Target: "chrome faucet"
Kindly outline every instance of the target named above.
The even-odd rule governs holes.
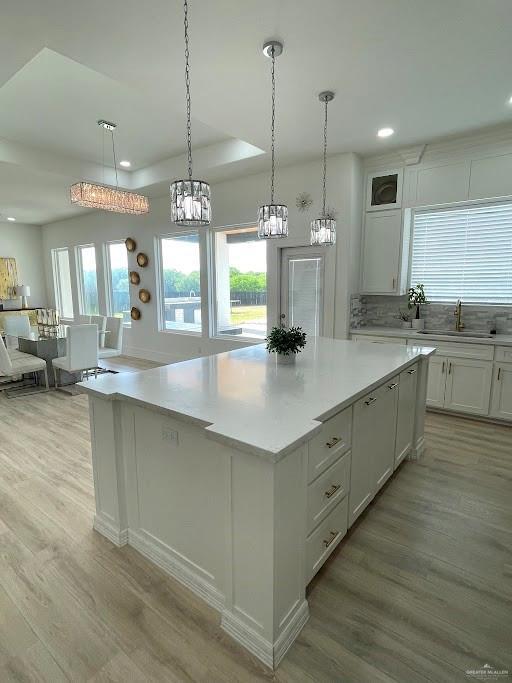
[[[455,326],[455,330],[458,332],[462,331],[464,327],[464,323],[462,321],[462,303],[460,299],[458,299],[456,305],[455,312],[454,310],[454,315],[456,318]]]

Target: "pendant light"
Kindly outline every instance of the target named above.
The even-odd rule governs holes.
[[[323,161],[323,191],[322,210],[321,217],[316,219],[311,222],[311,245],[325,245],[330,246],[335,244],[336,238],[336,222],[333,215],[327,215],[326,208],[326,188],[327,154],[327,131],[328,117],[327,115],[328,103],[334,99],[334,93],[330,91],[325,91],[319,94],[319,98],[320,102],[324,103],[325,110],[324,123],[324,138]]]
[[[171,220],[179,226],[196,227],[209,225],[211,221],[211,196],[209,183],[201,180],[193,180],[192,174],[191,112],[189,49],[188,22],[188,1],[184,0],[185,70],[187,133],[188,167],[188,179],[176,180],[170,185],[171,211]]]
[[[260,206],[258,214],[258,237],[262,239],[279,238],[288,236],[288,210],[287,206],[274,203],[275,150],[275,59],[283,52],[283,45],[277,41],[269,41],[264,44],[263,49],[264,55],[272,60],[271,76],[272,84],[272,105],[271,128],[271,184],[270,203]]]
[[[149,202],[147,197],[133,192],[119,189],[114,137],[114,132],[117,127],[115,123],[99,119],[98,125],[111,133],[112,149],[116,180],[116,187],[82,181],[71,186],[70,191],[70,197],[71,203],[88,208],[93,208],[125,214],[143,215],[149,212]]]

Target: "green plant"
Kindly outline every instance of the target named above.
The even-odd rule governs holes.
[[[411,287],[408,292],[408,308],[410,309],[416,307],[416,319],[420,319],[420,305],[428,303],[424,290],[424,285],[419,283],[415,287]]]
[[[411,318],[410,314],[407,312],[403,311],[399,309],[398,313],[395,317],[399,320],[406,322],[409,322]]]
[[[306,334],[301,327],[294,326],[290,328],[280,327],[273,327],[266,338],[266,348],[269,353],[277,353],[283,355],[297,354],[305,347],[306,341]]]

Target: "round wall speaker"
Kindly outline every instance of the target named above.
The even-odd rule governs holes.
[[[132,319],[135,320],[139,320],[141,317],[141,313],[139,309],[135,307],[132,307],[131,310],[130,314]]]
[[[129,275],[130,283],[133,285],[138,285],[140,282],[140,276],[138,272],[136,271],[130,271]]]
[[[127,238],[125,241],[125,245],[127,250],[130,252],[131,252],[135,251],[136,247],[136,243],[134,239],[132,238]]]
[[[143,252],[139,252],[136,257],[137,263],[142,268],[147,266],[149,262],[148,256],[144,253]]]
[[[139,298],[142,303],[147,303],[151,300],[151,296],[150,292],[146,289],[141,289],[139,292]]]

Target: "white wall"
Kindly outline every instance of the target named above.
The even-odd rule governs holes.
[[[142,305],[135,296],[139,288],[131,288],[132,304],[141,308],[142,318],[125,331],[125,353],[170,362],[231,349],[247,344],[242,342],[210,339],[206,329],[202,337],[171,332],[159,332],[156,291],[155,254],[156,235],[169,233],[179,230],[169,221],[169,201],[167,196],[151,200],[151,212],[145,216],[132,216],[101,212],[89,212],[80,217],[61,221],[43,226],[43,245],[48,291],[53,299],[53,284],[50,254],[52,248],[94,243],[97,248],[97,264],[99,273],[104,273],[102,243],[132,236],[137,242],[137,251],[146,251],[151,261],[146,269],[137,268],[134,254],[130,254],[130,268],[140,270],[142,278],[140,286],[149,289],[153,296],[150,304]],[[359,247],[361,214],[360,191],[362,184],[361,165],[357,156],[352,154],[335,155],[329,159],[328,203],[338,210],[338,240],[334,251],[328,257],[336,259],[337,278],[324,284],[335,291],[335,337],[346,338],[348,331],[349,309],[349,297],[353,282],[357,282],[359,263]],[[279,169],[276,178],[276,200],[287,204],[289,209],[289,238],[268,242],[268,305],[269,325],[276,324],[278,317],[280,248],[287,246],[303,246],[309,244],[309,222],[320,213],[321,181],[321,161]],[[254,224],[259,205],[269,201],[269,173],[262,173],[238,178],[212,186],[214,227]],[[300,214],[295,205],[296,196],[303,191],[310,192],[315,201],[310,211]],[[74,253],[71,249],[71,266],[74,283],[74,309],[78,313],[78,303]],[[98,279],[100,307],[105,309],[105,281]]]
[[[17,265],[19,284],[28,284],[31,289],[31,295],[28,300],[28,306],[33,307],[44,307],[48,305],[48,300],[43,253],[42,227],[38,226],[15,223],[0,223],[0,257],[15,257]],[[4,308],[15,308],[20,306],[20,298],[10,301],[3,301]]]

